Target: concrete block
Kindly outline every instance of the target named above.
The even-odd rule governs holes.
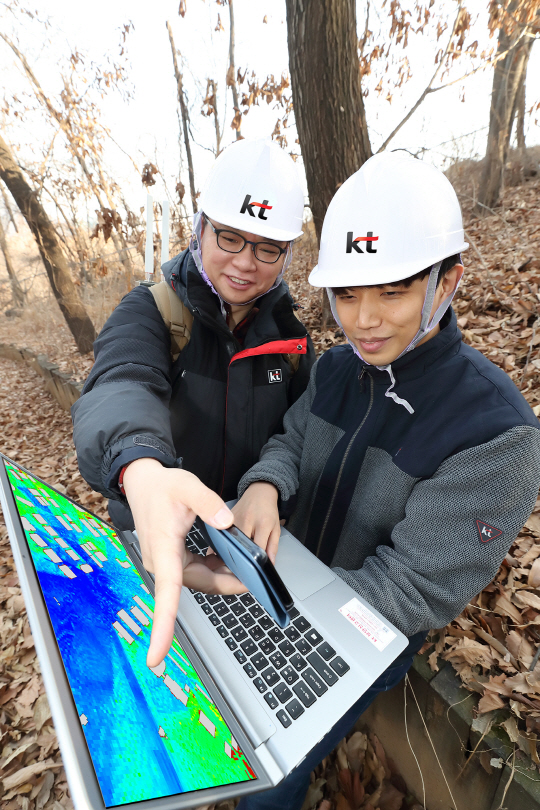
[[[495,769],[489,774],[483,767],[486,763],[475,756],[467,763],[470,750],[470,729],[477,697],[463,688],[451,666],[444,661],[441,671],[435,674],[417,658],[409,673],[409,684],[406,694],[407,720],[405,724],[405,691],[403,682],[389,692],[380,694],[361,719],[380,739],[389,757],[393,759],[398,769],[404,776],[410,789],[421,803],[423,799],[422,777],[425,790],[427,810],[470,810],[493,810],[492,806],[502,771]]]
[[[9,344],[0,343],[0,356],[6,359],[9,359],[16,362],[20,362],[24,360],[23,359],[21,351],[14,346]]]
[[[431,681],[437,673],[432,670],[428,662],[428,657],[427,653],[422,655],[416,655],[413,661],[412,668],[427,682]],[[439,659],[440,667],[444,666],[447,664],[441,659]]]
[[[516,762],[516,769],[512,777],[512,768],[506,765],[502,771],[497,790],[493,798],[490,810],[540,810],[540,774],[535,770],[528,770]],[[511,780],[505,795],[505,789],[511,776]]]
[[[431,686],[449,708],[452,714],[453,719],[465,724],[469,728],[473,720],[473,708],[475,708],[477,701],[477,696],[464,688],[452,667],[447,663],[430,681]]]
[[[75,382],[66,374],[60,371],[58,365],[50,362],[44,354],[37,355],[27,348],[19,349],[13,345],[0,343],[0,357],[12,360],[16,362],[24,362],[36,371],[44,380],[46,390],[55,398],[62,408],[69,411],[71,407],[80,396],[82,389],[82,384]]]

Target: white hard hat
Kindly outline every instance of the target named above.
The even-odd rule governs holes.
[[[396,152],[377,154],[371,158],[339,188],[329,205],[323,224],[318,265],[310,272],[309,283],[321,287],[346,287],[384,284],[405,279],[448,257],[459,253],[469,247],[465,241],[460,206],[454,189],[443,173],[433,166],[405,154]]]
[[[220,154],[212,168],[201,197],[201,210],[210,218],[222,224],[279,241],[290,241],[302,235],[304,195],[294,161],[276,144],[271,141],[260,139],[255,140],[243,139],[233,143]]]

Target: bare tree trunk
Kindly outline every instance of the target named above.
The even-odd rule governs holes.
[[[0,221],[0,248],[4,257],[7,272],[10,280],[13,302],[16,308],[20,308],[24,305],[25,299],[25,294],[18,281],[16,273],[12,262],[10,253],[7,245],[6,236],[2,222]]]
[[[174,72],[177,84],[177,94],[181,112],[184,140],[188,164],[188,168],[192,205],[194,214],[198,210],[193,163],[189,135],[189,118],[183,88],[183,78],[178,66],[177,57],[177,51],[175,47],[171,26],[168,20],[166,24],[168,31],[173,60]]]
[[[524,72],[518,93],[516,116],[516,136],[518,152],[520,164],[520,169],[522,178],[532,177],[536,174],[535,162],[527,152],[525,136],[525,124],[526,82],[526,76]]]
[[[32,188],[28,184],[21,170],[15,161],[9,146],[0,135],[0,177],[6,185],[30,228],[38,246],[52,289],[69,328],[72,333],[80,352],[84,354],[92,350],[92,346],[96,336],[93,324],[80,298],[72,279],[54,227]]]
[[[0,36],[12,49],[20,61],[38,99],[57,123],[67,139],[69,148],[72,154],[78,162],[102,210],[106,208],[102,200],[99,187],[94,180],[92,175],[81,152],[78,141],[65,118],[56,109],[45,93],[24,55],[7,36],[0,32]],[[113,243],[122,263],[128,272],[131,279],[132,267],[127,250],[127,245],[122,234],[113,231],[111,235]],[[97,167],[103,189],[105,192],[111,209],[115,208],[114,204],[101,168],[97,161]]]
[[[242,139],[241,130],[241,115],[236,80],[236,72],[234,55],[235,45],[235,32],[234,13],[233,0],[228,0],[229,8],[230,28],[229,51],[229,64],[227,74],[227,83],[231,88],[233,99],[233,104],[235,115],[231,126],[236,130],[236,140]]]
[[[338,187],[372,155],[368,133],[362,93],[357,47],[356,13],[355,0],[286,0],[290,74],[296,123],[306,174],[312,213],[318,241],[326,209]],[[323,327],[330,323],[331,315],[325,293],[323,308]]]
[[[523,72],[517,95],[516,112],[516,137],[518,150],[519,150],[522,157],[526,148],[525,137],[525,83],[526,76]]]
[[[534,38],[530,36],[522,36],[522,26],[520,26],[512,37],[501,27],[499,31],[497,54],[502,56],[496,63],[494,71],[491,100],[489,129],[486,152],[479,188],[477,211],[481,216],[497,204],[504,178],[504,170],[507,158],[513,122],[516,114],[520,87],[524,85],[528,62]],[[521,37],[516,44],[516,35]],[[512,2],[508,7],[512,11]]]

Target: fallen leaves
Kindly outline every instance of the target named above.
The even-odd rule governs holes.
[[[24,783],[31,784],[28,780],[38,774],[40,774],[44,771],[50,769],[62,768],[63,767],[61,763],[49,760],[38,762],[21,769],[12,775],[3,779],[4,789],[9,790]]]
[[[312,774],[312,780],[302,810],[358,810],[400,810],[411,807],[415,799],[408,793],[407,786],[392,760],[388,759],[380,742],[375,734],[367,734],[361,731],[353,731],[321,764]]]
[[[528,525],[518,537],[494,580],[477,598],[473,599],[461,616],[439,633],[435,648],[428,659],[435,670],[439,657],[450,661],[460,676],[466,688],[480,693],[479,714],[498,711],[499,723],[505,730],[517,728],[520,734],[519,747],[536,762],[537,758],[536,746],[540,728],[540,666],[538,652],[540,648],[540,593],[536,589],[540,583],[540,533],[531,530],[537,526],[536,521],[528,521]],[[461,636],[465,628],[472,630],[477,640]],[[534,516],[540,513],[538,501]]]

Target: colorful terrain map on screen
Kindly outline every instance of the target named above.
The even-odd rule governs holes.
[[[246,781],[257,778],[181,646],[175,641],[165,661],[152,671],[146,664],[153,614],[153,599],[113,529],[13,464],[6,462],[7,472],[53,626],[106,807]]]

